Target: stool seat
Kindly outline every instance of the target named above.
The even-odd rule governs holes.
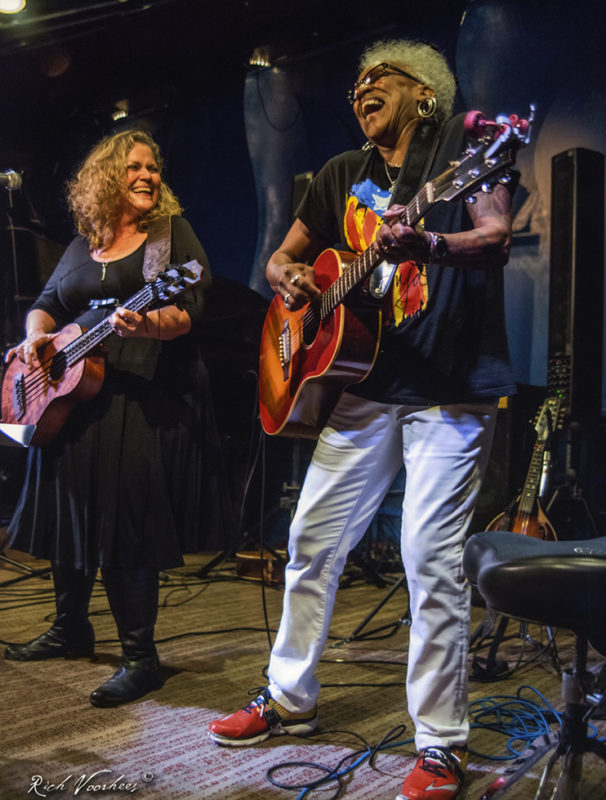
[[[471,535],[466,544],[463,557],[463,568],[468,579],[477,586],[488,606],[501,614],[548,626],[567,628],[584,637],[602,654],[606,654],[606,537],[584,540],[550,542],[512,532],[500,531],[488,531]]]

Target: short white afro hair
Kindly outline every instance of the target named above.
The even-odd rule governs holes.
[[[359,64],[359,73],[363,72],[373,65],[381,63],[393,63],[397,65],[405,65],[410,73],[421,82],[434,90],[437,102],[436,119],[442,121],[448,118],[452,112],[456,87],[455,78],[444,56],[432,45],[412,40],[394,40],[379,40],[366,48],[362,54]]]

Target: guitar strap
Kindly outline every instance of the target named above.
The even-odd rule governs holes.
[[[153,282],[160,272],[170,263],[171,241],[171,217],[168,215],[158,218],[149,224],[144,254],[144,259],[142,271],[146,282]]]
[[[439,142],[442,126],[426,123],[418,126],[414,134],[397,178],[390,200],[390,205],[396,204],[405,205],[412,199],[425,183],[434,160]]]
[[[394,204],[406,205],[415,195],[425,183],[434,160],[440,138],[441,126],[427,123],[418,126],[414,134],[394,186],[389,202],[390,206]],[[380,300],[385,296],[389,289],[397,268],[397,264],[384,262],[373,271],[369,281],[369,293],[376,300]]]

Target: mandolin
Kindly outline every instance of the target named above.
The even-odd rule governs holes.
[[[92,399],[100,389],[105,375],[105,359],[98,347],[113,331],[107,317],[91,329],[84,331],[76,322],[66,326],[38,351],[40,366],[30,369],[16,356],[7,366],[2,383],[2,423],[37,425],[30,444],[41,445],[48,444],[58,434],[69,414],[77,404]],[[166,304],[186,289],[200,281],[203,267],[195,259],[182,265],[171,265],[121,306],[136,313],[146,309],[153,303]]]
[[[550,467],[549,445],[552,433],[559,424],[561,397],[549,397],[544,402],[538,414],[535,424],[537,436],[534,444],[529,467],[522,490],[512,509],[501,513],[490,522],[486,529],[494,531],[510,531],[548,541],[557,541],[556,533],[544,512],[541,505],[542,485],[542,477],[548,475]]]

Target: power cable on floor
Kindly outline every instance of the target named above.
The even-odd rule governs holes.
[[[522,685],[515,696],[497,695],[469,702],[470,731],[489,731],[507,737],[506,753],[501,755],[484,753],[468,745],[469,754],[488,761],[506,761],[518,759],[537,738],[550,733],[550,726],[561,723],[562,714],[556,710],[537,689],[529,685]],[[371,768],[376,769],[374,762],[379,753],[398,747],[415,743],[413,738],[400,740],[406,726],[402,725],[392,729],[375,747],[368,744],[364,738],[350,731],[317,731],[323,735],[341,733],[353,736],[363,742],[364,748],[346,755],[334,768],[318,762],[294,761],[279,763],[268,769],[267,778],[274,786],[299,792],[296,800],[302,800],[315,789],[336,783],[335,791],[327,800],[337,800],[345,786],[344,779],[367,760]],[[274,775],[281,771],[294,769],[314,770],[323,774],[319,778],[305,782],[277,780]],[[525,693],[536,696],[535,700],[522,697]],[[590,730],[597,738],[597,729],[590,724]]]
[[[303,800],[307,794],[318,788],[325,788],[332,783],[336,783],[335,792],[326,800],[336,800],[345,786],[344,779],[362,764],[367,761],[372,769],[376,769],[374,762],[378,754],[383,751],[412,742],[412,739],[406,740],[398,740],[406,729],[406,725],[399,725],[393,729],[376,745],[371,745],[361,736],[350,731],[342,731],[336,730],[324,731],[323,734],[345,733],[358,739],[363,743],[363,749],[348,754],[341,759],[335,767],[329,766],[315,762],[296,761],[284,762],[274,765],[267,770],[267,779],[276,787],[299,792],[296,800]],[[303,783],[279,781],[274,777],[277,772],[294,769],[314,770],[323,774],[317,779]]]

